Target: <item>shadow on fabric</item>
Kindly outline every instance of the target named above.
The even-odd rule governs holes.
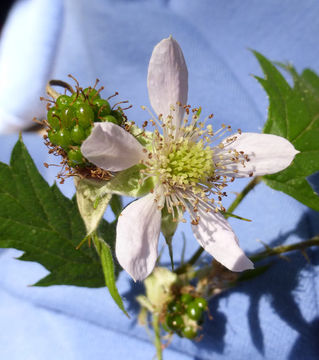
[[[295,360],[303,358],[312,359],[317,359],[319,355],[319,344],[318,340],[319,330],[319,317],[309,324],[303,317],[295,296],[302,298],[302,290],[296,289],[301,285],[303,280],[300,276],[307,276],[309,287],[309,276],[315,281],[315,272],[313,268],[314,265],[319,265],[319,248],[307,249],[306,255],[296,251],[282,258],[278,258],[273,257],[273,264],[269,270],[255,279],[248,281],[230,291],[239,292],[248,295],[250,303],[248,313],[248,320],[251,338],[254,345],[261,354],[264,354],[264,339],[259,317],[259,307],[261,298],[267,296],[270,300],[270,304],[274,311],[286,324],[299,333],[298,338],[289,355],[289,360]],[[319,228],[318,213],[309,210],[301,219],[294,230],[283,234],[271,242],[269,246],[274,247],[283,244],[290,235],[295,234],[306,240],[319,233]],[[214,351],[221,351],[220,342],[220,338],[214,339],[214,333],[222,333],[226,326],[216,318],[213,322],[206,322],[204,329],[205,335],[210,341],[202,341],[199,345],[209,348]],[[211,311],[218,309],[218,304],[221,299],[228,296],[228,291],[216,298],[211,300],[210,305]],[[306,275],[299,273],[303,270],[307,270]],[[262,266],[266,260],[258,264]],[[309,236],[305,236],[308,232]]]
[[[314,265],[319,265],[319,248],[307,249],[307,256],[297,251],[291,253],[286,257],[272,257],[272,267],[257,278],[248,281],[212,299],[209,303],[210,313],[214,316],[212,321],[205,319],[203,332],[204,336],[200,342],[195,344],[199,348],[222,354],[225,348],[225,342],[224,338],[226,333],[227,318],[225,314],[219,310],[219,303],[221,299],[227,298],[231,291],[244,294],[249,298],[248,320],[251,339],[253,344],[260,354],[264,356],[265,350],[264,337],[260,321],[259,311],[261,298],[267,297],[272,308],[276,315],[290,327],[300,333],[289,355],[289,360],[296,360],[301,358],[314,359],[318,358],[319,350],[318,336],[319,332],[319,318],[309,323],[304,319],[297,300],[302,299],[302,290],[297,288],[302,284],[302,276],[309,278],[315,276]],[[307,211],[293,230],[282,234],[267,245],[274,247],[283,244],[289,236],[296,235],[302,239],[306,240],[319,233],[318,213]],[[135,314],[139,313],[139,305],[135,298],[138,295],[144,293],[144,287],[142,283],[132,283],[131,289],[124,296],[128,302],[128,311]],[[258,262],[258,266],[265,264],[266,260]],[[193,360],[200,360],[201,356],[195,356]],[[137,324],[134,320],[132,327]]]

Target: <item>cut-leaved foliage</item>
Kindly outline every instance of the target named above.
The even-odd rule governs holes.
[[[54,183],[51,188],[39,173],[21,139],[19,139],[12,152],[10,165],[0,163],[0,248],[14,248],[24,252],[20,260],[39,262],[51,273],[35,284],[36,286],[69,285],[92,287],[100,287],[105,286],[105,279],[106,275],[104,259],[100,259],[93,246],[83,245],[77,250],[76,247],[86,235],[86,231],[78,210],[75,199],[71,200],[65,197]],[[110,292],[113,297],[116,288],[115,281],[120,268],[118,266],[114,269],[111,251],[114,247],[116,222],[110,223],[102,220],[99,233],[108,245],[107,262],[109,274],[108,284]],[[117,293],[115,301],[119,303]]]
[[[259,53],[254,51],[256,57],[264,73],[265,78],[255,76],[267,93],[269,97],[269,101],[268,118],[264,128],[264,133],[274,134],[287,138],[300,152],[295,158],[291,166],[284,170],[276,174],[264,176],[263,179],[268,185],[274,189],[282,191],[315,210],[319,210],[319,196],[314,191],[306,178],[319,170],[319,77],[312,71],[306,68],[300,76],[292,66],[284,66],[293,80],[293,84],[291,87],[284,77],[274,64]]]

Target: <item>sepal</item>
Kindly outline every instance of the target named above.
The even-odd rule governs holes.
[[[161,267],[156,267],[153,272],[144,282],[146,290],[146,296],[148,303],[152,305],[153,309],[152,313],[153,312],[160,312],[165,304],[172,299],[171,287],[177,280],[177,275],[165,268]],[[145,308],[145,300],[143,305]],[[151,310],[147,307],[150,312]]]
[[[110,181],[107,184],[105,188],[106,191],[121,195],[133,197],[141,197],[148,194],[154,187],[154,183],[152,178],[149,178],[143,182],[141,180],[141,175],[140,170],[143,170],[144,165],[139,164],[117,173],[115,177]]]
[[[76,197],[79,211],[83,220],[85,224],[88,235],[96,230],[104,214],[108,204],[111,200],[112,194],[107,188],[108,182],[85,179],[81,179],[78,177],[74,178],[76,189]]]

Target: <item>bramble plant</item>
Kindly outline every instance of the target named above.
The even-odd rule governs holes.
[[[173,335],[192,340],[201,340],[205,319],[212,321],[214,314],[210,313],[209,300],[221,292],[260,275],[271,266],[271,262],[260,264],[263,259],[319,245],[319,235],[296,244],[272,248],[247,256],[240,248],[239,241],[227,221],[230,216],[245,221],[251,221],[233,213],[238,206],[261,181],[275,190],[284,192],[314,210],[319,210],[319,198],[306,179],[319,170],[317,155],[319,151],[319,77],[308,68],[299,75],[292,66],[276,65],[259,53],[253,51],[266,77],[256,77],[269,96],[269,108],[268,117],[262,134],[246,133],[241,130],[233,131],[229,125],[214,130],[211,123],[212,115],[202,120],[201,107],[192,108],[187,104],[188,88],[188,72],[182,50],[173,37],[161,41],[154,49],[148,69],[148,88],[150,101],[155,113],[139,127],[129,121],[119,103],[111,107],[111,97],[104,99],[96,86],[83,88],[75,79],[75,89],[67,83],[59,80],[51,80],[46,88],[49,96],[47,118],[41,121],[47,132],[44,139],[50,153],[61,156],[61,170],[57,177],[63,182],[64,177],[74,176],[77,198],[71,200],[63,196],[56,185],[50,187],[40,176],[20,137],[13,151],[10,166],[0,163],[0,217],[4,219],[0,226],[0,246],[16,248],[25,252],[19,259],[41,263],[51,273],[34,285],[42,286],[67,285],[98,287],[106,285],[116,304],[128,316],[116,285],[117,276],[123,268],[135,280],[144,281],[145,293],[136,297],[141,307],[138,318],[140,323],[153,329],[157,358],[163,359],[163,350],[170,342]],[[200,246],[190,259],[174,260],[173,237],[179,222],[184,221],[185,212],[189,214],[193,233]],[[245,177],[252,178],[226,210],[222,203],[227,189],[235,179]],[[164,235],[171,259],[171,268],[163,267],[157,248],[160,231]],[[110,223],[102,218],[109,204],[116,219]],[[204,250],[214,257],[212,262],[198,265]],[[123,208],[121,195],[139,198]],[[278,66],[292,76],[293,85],[289,85]],[[57,92],[51,86],[59,86],[65,89],[64,95]]]

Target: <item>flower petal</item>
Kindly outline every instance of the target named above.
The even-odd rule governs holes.
[[[238,272],[254,268],[253,264],[248,257],[247,257],[239,246],[237,237],[232,230],[229,224],[223,216],[222,214],[213,212],[207,212],[203,209],[199,208],[198,214],[200,218],[198,225],[192,225],[193,232],[197,240],[203,248],[215,258],[220,263],[230,270]]]
[[[168,38],[163,40],[155,46],[149,63],[147,84],[150,102],[157,115],[163,114],[164,118],[169,115],[171,105],[175,106],[175,116],[173,117],[174,125],[178,127],[183,117],[184,109],[176,104],[178,102],[183,105],[187,105],[188,85],[188,71],[182,51],[178,43],[171,36]]]
[[[82,154],[91,162],[101,168],[110,171],[119,171],[124,170],[138,163],[138,162],[147,157],[143,151],[143,146],[130,134],[119,126],[112,123],[104,122],[95,124],[92,133],[82,144],[81,149]]]
[[[157,248],[160,231],[161,221],[161,212],[158,208],[152,193],[146,196],[133,202],[124,209],[118,219],[116,241],[116,255],[118,260],[121,265],[132,277],[135,281],[145,279],[152,271],[155,265],[157,258]]]
[[[225,147],[223,151],[235,150],[238,152],[243,151],[245,155],[248,155],[249,161],[245,161],[243,165],[241,162],[236,162],[226,165],[225,174],[236,177],[260,176],[263,175],[276,173],[286,168],[290,165],[298,151],[294,147],[288,140],[282,137],[270,134],[246,133],[242,133],[241,135],[237,134],[223,141]],[[233,137],[237,138],[232,142],[227,145],[227,140]]]

